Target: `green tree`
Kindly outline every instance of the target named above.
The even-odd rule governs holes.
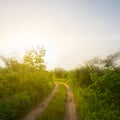
[[[36,49],[28,50],[26,52],[23,58],[23,60],[24,64],[25,64],[31,67],[31,68],[35,68],[40,70],[44,70],[46,68],[44,62],[44,58],[43,58],[45,54],[45,50],[42,48],[37,47]]]
[[[67,71],[62,68],[55,68],[53,72],[56,78],[62,78],[60,79],[64,78],[63,79],[67,77]]]
[[[120,57],[120,51],[116,52],[115,53],[108,56],[107,57],[107,58],[103,60],[104,67],[111,69],[114,69],[116,67],[117,63],[116,62]]]

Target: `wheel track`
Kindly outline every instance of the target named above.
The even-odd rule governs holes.
[[[32,110],[21,119],[19,120],[36,120],[38,116],[40,116],[42,113],[46,108],[54,95],[58,88],[59,83],[60,84],[63,84],[66,88],[67,95],[66,106],[65,104],[66,110],[65,120],[78,120],[77,115],[76,106],[75,102],[74,95],[71,90],[70,88],[66,83],[62,82],[57,82],[57,84],[55,84],[55,86],[53,90],[49,96],[41,103],[39,104]]]
[[[53,90],[49,96],[41,103],[39,104],[32,110],[21,119],[19,120],[36,120],[38,116],[40,116],[45,109],[48,105],[54,95],[58,88],[58,84],[55,84],[55,86]]]
[[[66,113],[65,120],[78,120],[76,108],[75,100],[74,95],[69,86],[69,85],[63,82],[59,82],[59,83],[64,85],[66,88],[67,95],[66,108]]]

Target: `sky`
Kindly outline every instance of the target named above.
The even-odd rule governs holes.
[[[12,54],[16,54],[20,57],[26,49],[30,49],[37,46],[43,47],[46,51],[45,61],[48,69],[52,69],[58,67],[66,69],[72,69],[82,64],[86,61],[95,57],[104,57],[117,51],[120,50],[120,0],[0,0],[0,55],[7,56],[12,56]]]

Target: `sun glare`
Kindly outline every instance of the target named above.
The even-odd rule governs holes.
[[[47,69],[51,69],[55,67],[56,67],[55,64],[57,60],[56,54],[57,54],[54,49],[46,49],[45,62],[47,66]]]
[[[3,52],[7,54],[4,56],[11,56],[9,57],[14,56],[18,58],[18,59],[23,57],[25,53],[26,50],[29,50],[33,48],[40,47],[45,49],[46,51],[46,53],[44,57],[44,60],[47,67],[47,69],[51,69],[55,67],[55,63],[57,60],[56,56],[57,54],[57,49],[50,41],[43,38],[39,36],[34,36],[28,35],[30,36],[23,36],[25,35],[21,36],[17,35],[15,36],[11,36],[7,42],[6,49],[7,47],[7,51],[5,48]]]

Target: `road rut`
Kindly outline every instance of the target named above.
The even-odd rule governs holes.
[[[63,82],[58,82],[61,84],[63,84],[66,88],[67,95],[66,108],[66,113],[65,120],[78,120],[76,108],[76,104],[75,100],[74,95],[69,86],[69,85]]]
[[[67,84],[65,84],[67,93],[67,97],[66,108],[66,120],[77,120],[77,116],[76,107],[74,96],[70,88]]]
[[[24,117],[21,119],[19,120],[36,120],[37,117],[40,116],[47,106],[54,95],[57,90],[58,86],[59,85],[55,84],[55,87],[52,92],[43,102],[39,104],[31,111]]]

